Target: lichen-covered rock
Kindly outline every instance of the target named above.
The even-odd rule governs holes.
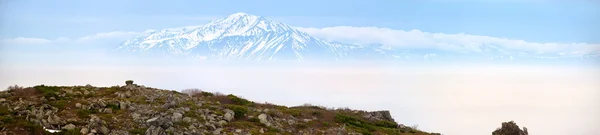
[[[229,109],[225,109],[224,112],[225,112],[224,116],[223,116],[225,120],[230,121],[232,121],[234,119],[235,113],[235,112]]]
[[[72,124],[70,124],[63,126],[62,129],[67,130],[71,130],[76,128],[76,126]]]
[[[173,113],[173,116],[171,117],[173,122],[178,122],[182,121],[183,118],[183,114],[177,112]]]
[[[264,113],[260,113],[262,114],[258,115],[258,119],[260,120],[260,123],[267,125],[265,126],[270,126],[272,125],[269,119],[267,118],[269,118],[267,114]]]

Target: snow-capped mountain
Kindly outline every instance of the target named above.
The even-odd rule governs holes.
[[[224,18],[215,20],[201,26],[195,26],[146,32],[122,43],[117,49],[129,52],[145,52],[153,54],[165,54],[171,56],[190,56],[204,59],[229,60],[343,60],[362,60],[366,59],[387,60],[446,60],[467,59],[490,60],[537,59],[596,59],[600,57],[600,52],[585,54],[551,53],[542,53],[526,52],[508,49],[492,44],[470,45],[462,45],[459,51],[454,51],[435,49],[401,49],[385,47],[381,45],[356,45],[334,42],[328,42],[315,38],[304,32],[270,18],[243,13],[235,13]]]
[[[235,13],[225,18],[212,21],[205,25],[175,29],[167,29],[146,33],[124,42],[118,49],[145,52],[160,52],[177,55],[195,56],[210,59],[236,59],[259,60],[294,59],[341,59],[354,56],[357,54],[378,54],[374,48],[355,45],[348,45],[324,42],[287,25],[269,18],[242,13]]]

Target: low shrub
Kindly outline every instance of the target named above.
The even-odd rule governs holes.
[[[58,99],[57,91],[58,93],[60,89],[60,88],[56,86],[51,86],[40,85],[32,87],[37,90],[43,94],[43,96],[47,98],[54,97]]]
[[[376,124],[375,125],[379,127],[392,128],[397,128],[398,124],[396,122],[386,121],[378,121],[374,123]]]
[[[235,104],[240,105],[246,106],[244,105],[251,105],[254,103],[250,101],[236,96],[231,94],[230,94],[226,96]]]
[[[111,108],[113,110],[120,110],[120,107],[119,106],[115,104],[109,103],[108,105],[107,103],[107,108]]]
[[[337,114],[334,119],[335,119],[336,122],[346,124],[357,128],[355,129],[364,134],[365,133],[376,131],[372,124],[368,123],[368,122],[355,117],[342,114]]]
[[[12,85],[14,86],[9,86],[7,89],[8,91],[21,90],[23,89],[23,87],[16,85]]]
[[[234,117],[237,119],[244,118],[247,112],[249,112],[249,109],[247,107],[238,105],[227,105],[226,107],[231,110],[235,112]]]
[[[259,119],[255,117],[251,118],[249,118],[248,121],[258,123],[260,123],[260,119]]]
[[[195,88],[189,88],[191,89],[186,89],[182,90],[182,93],[187,94],[190,96],[195,97],[207,97],[214,96],[214,94],[209,92],[202,91],[201,89]]]
[[[13,119],[10,115],[5,115],[7,116],[0,116],[0,121],[2,121],[4,123],[10,123],[14,121],[14,117]]]

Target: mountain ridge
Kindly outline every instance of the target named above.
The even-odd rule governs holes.
[[[204,25],[175,29],[167,29],[151,32],[137,36],[134,39],[125,41],[118,49],[122,49],[136,51],[162,51],[167,50],[169,53],[177,55],[186,55],[195,54],[213,59],[241,59],[264,60],[289,59],[295,59],[299,60],[308,58],[315,59],[320,59],[327,58],[338,59],[349,54],[349,50],[358,46],[353,46],[330,43],[322,41],[292,27],[269,18],[242,13],[235,13],[225,18],[214,20]]]
[[[551,53],[534,53],[508,49],[494,44],[464,45],[456,52],[438,49],[406,49],[388,47],[378,44],[361,45],[322,40],[296,28],[270,18],[239,12],[223,18],[217,19],[203,25],[191,26],[158,30],[144,33],[122,43],[116,50],[128,52],[142,52],[175,56],[195,57],[200,59],[219,60],[405,60],[415,60],[426,61],[456,59],[467,60],[471,59],[490,60],[502,60],[506,61],[534,59],[541,60],[547,59],[584,60],[600,58],[600,52],[587,54]]]

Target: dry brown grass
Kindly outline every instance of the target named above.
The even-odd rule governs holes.
[[[20,86],[16,85],[12,86],[10,86],[6,89],[9,91],[13,93],[15,97],[31,97],[36,96],[42,94],[39,91],[33,88],[24,88]]]
[[[182,93],[189,94],[187,95],[193,96],[197,95],[203,92],[201,91],[203,90],[196,88],[189,88],[191,89],[186,89],[182,90]]]
[[[182,90],[182,93],[186,94],[193,97],[210,97],[216,95],[210,92],[207,92],[197,88],[189,88],[191,89],[186,89]]]
[[[215,94],[215,95],[208,98],[209,100],[213,101],[217,101],[222,104],[234,104],[233,100],[230,99],[230,98],[223,94]]]
[[[285,109],[289,107],[283,106],[282,106],[266,102],[264,103],[256,103],[255,102],[254,107],[261,108],[276,109]]]

